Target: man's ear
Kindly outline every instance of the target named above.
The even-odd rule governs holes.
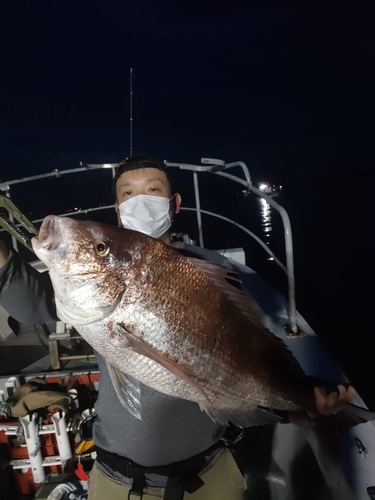
[[[122,225],[119,212],[119,207],[117,201],[116,201],[114,206],[116,214],[117,214],[117,218],[118,226],[122,227]]]
[[[176,209],[175,210],[175,214],[178,214],[180,211],[180,207],[182,200],[181,195],[178,193],[176,193],[175,196],[175,205]]]

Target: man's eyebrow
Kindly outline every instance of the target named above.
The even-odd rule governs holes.
[[[125,182],[118,185],[118,188],[127,187],[131,186],[135,184],[138,184],[139,181],[133,181],[135,182],[129,181]],[[148,183],[149,182],[159,181],[164,184],[166,183],[160,178],[147,178],[149,179],[144,179],[142,182]]]

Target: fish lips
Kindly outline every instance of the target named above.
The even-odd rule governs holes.
[[[38,257],[43,261],[43,256],[50,253],[55,253],[62,250],[65,245],[63,244],[63,240],[61,228],[61,223],[62,219],[57,217],[53,215],[48,215],[44,220],[40,229],[37,237],[32,238],[32,245],[35,252]]]

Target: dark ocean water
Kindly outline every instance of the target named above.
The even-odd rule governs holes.
[[[347,375],[369,405],[375,409],[375,375],[374,371],[375,335],[375,290],[375,243],[374,230],[375,210],[373,202],[373,195],[375,187],[375,176],[347,176],[345,177],[287,186],[284,195],[283,203],[290,215],[294,236],[295,260],[298,308],[334,353]]]
[[[375,209],[372,201],[375,190],[375,177],[370,175],[362,177],[347,175],[286,184],[276,200],[287,209],[291,219],[294,243],[297,307],[337,359],[348,376],[368,405],[375,409],[375,316],[375,239],[373,232]],[[35,185],[30,184],[12,189],[13,198],[32,218],[41,217],[50,213],[61,213],[73,208],[87,208],[99,204],[112,204],[113,196],[110,187],[110,172],[98,172],[88,177],[87,173],[77,176],[74,182],[69,178],[51,179]],[[225,180],[206,174],[201,183],[201,200],[202,208],[216,211],[246,225],[267,243],[277,256],[285,261],[283,232],[280,216],[253,195],[244,195],[238,185],[231,185]],[[282,293],[287,294],[285,275],[260,247],[236,228],[224,222],[203,216],[205,247],[215,249],[240,246],[246,250],[247,264],[261,274]],[[189,233],[194,239],[198,239],[194,213],[182,212],[175,220],[175,230]],[[177,182],[185,206],[193,206],[192,180],[184,173],[178,172]],[[99,218],[110,223],[116,224],[115,212],[111,209],[97,215],[87,214],[86,218]]]
[[[294,245],[297,307],[332,353],[368,405],[375,409],[375,290],[375,241],[374,230],[375,210],[373,202],[373,195],[375,188],[375,176],[346,176],[322,178],[312,181],[286,184],[275,200],[287,209],[291,220]],[[247,225],[285,262],[283,229],[280,217],[269,205],[251,195],[244,197],[237,188],[228,200],[223,190],[214,188],[209,183],[208,194],[203,199],[208,202],[209,208],[218,205],[221,212],[229,212],[233,218]],[[268,281],[286,296],[287,292],[285,275],[263,250],[243,236],[238,230],[229,228],[224,222],[214,222],[203,219],[208,235],[204,244],[210,248],[218,248],[242,246],[246,249],[247,264],[263,275]]]

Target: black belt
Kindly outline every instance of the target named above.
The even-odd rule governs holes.
[[[177,477],[183,473],[188,469],[194,468],[205,465],[205,457],[209,456],[213,451],[222,447],[225,444],[218,442],[206,451],[188,459],[167,465],[148,467],[140,465],[125,457],[104,450],[96,446],[97,455],[99,459],[113,470],[128,478],[132,478],[134,469],[140,469],[146,474],[155,474],[163,476],[170,476]]]
[[[193,493],[205,484],[198,475],[206,465],[207,459],[214,451],[224,447],[237,448],[244,434],[244,430],[230,424],[227,428],[222,438],[215,443],[208,449],[188,459],[163,466],[148,467],[142,466],[127,458],[117,454],[109,452],[97,446],[96,445],[97,458],[112,470],[119,473],[128,478],[133,480],[132,486],[128,495],[128,500],[138,497],[141,500],[146,483],[145,474],[155,474],[168,477],[164,496],[164,500],[183,500],[184,492]]]
[[[156,474],[168,477],[164,496],[164,500],[182,500],[185,491],[191,494],[200,488],[204,483],[198,475],[205,466],[207,458],[215,451],[225,446],[231,447],[231,444],[238,443],[243,434],[243,430],[230,426],[227,430],[222,439],[217,442],[206,450],[188,459],[163,466],[148,467],[142,466],[125,457],[104,450],[96,446],[97,458],[112,470],[118,472],[128,478],[133,479],[133,483],[128,496],[128,500],[131,500],[136,497],[142,499],[144,489],[146,485],[145,474]]]
[[[145,485],[145,474],[156,474],[168,477],[164,500],[179,500],[183,498],[184,492],[193,493],[204,484],[202,480],[198,475],[204,467],[206,463],[206,457],[218,449],[224,446],[224,442],[219,441],[208,449],[188,459],[163,466],[148,467],[142,466],[125,457],[104,450],[96,446],[97,455],[98,459],[111,468],[111,470],[118,472],[124,476],[133,479],[133,484],[128,497],[130,500],[133,495],[142,498],[143,492]]]

